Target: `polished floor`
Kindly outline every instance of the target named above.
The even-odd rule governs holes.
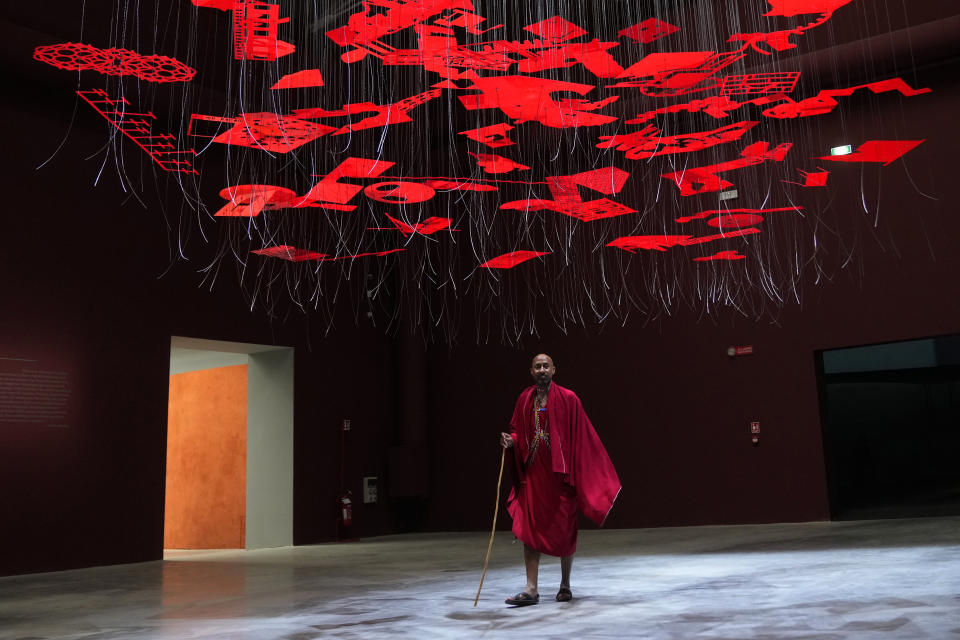
[[[15,577],[0,578],[0,639],[258,639],[309,640],[318,638],[609,638],[767,640],[792,639],[960,639],[960,517],[901,520],[582,532],[572,580],[574,601],[560,604],[553,599],[559,575],[559,561],[549,558],[541,569],[541,604],[509,609],[502,600],[523,587],[520,546],[507,534],[498,534],[479,605],[473,606],[488,536],[482,533],[389,536],[348,543],[254,551],[179,552],[164,561]]]

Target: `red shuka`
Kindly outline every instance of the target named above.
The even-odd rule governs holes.
[[[548,394],[546,409],[549,435],[549,449],[541,445],[530,468],[524,464],[529,454],[529,445],[535,431],[533,406],[535,386],[530,386],[520,394],[511,421],[511,434],[514,440],[514,458],[519,482],[508,497],[508,509],[514,521],[513,532],[524,544],[541,552],[562,557],[570,555],[575,551],[577,531],[576,508],[598,525],[603,524],[621,488],[615,469],[575,393],[552,382]]]

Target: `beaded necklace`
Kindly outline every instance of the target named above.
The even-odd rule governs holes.
[[[532,463],[541,443],[549,447],[549,433],[542,428],[540,424],[540,413],[546,411],[546,407],[538,406],[539,402],[535,395],[534,410],[535,432],[529,446],[529,455],[526,464],[528,466]]]

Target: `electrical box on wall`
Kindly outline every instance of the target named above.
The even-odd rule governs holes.
[[[373,504],[377,502],[378,490],[378,477],[363,477],[363,504]]]

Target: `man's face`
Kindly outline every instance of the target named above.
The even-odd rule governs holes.
[[[547,354],[540,354],[533,359],[530,371],[533,379],[536,384],[540,386],[544,386],[550,383],[555,373],[556,369],[552,360]]]

